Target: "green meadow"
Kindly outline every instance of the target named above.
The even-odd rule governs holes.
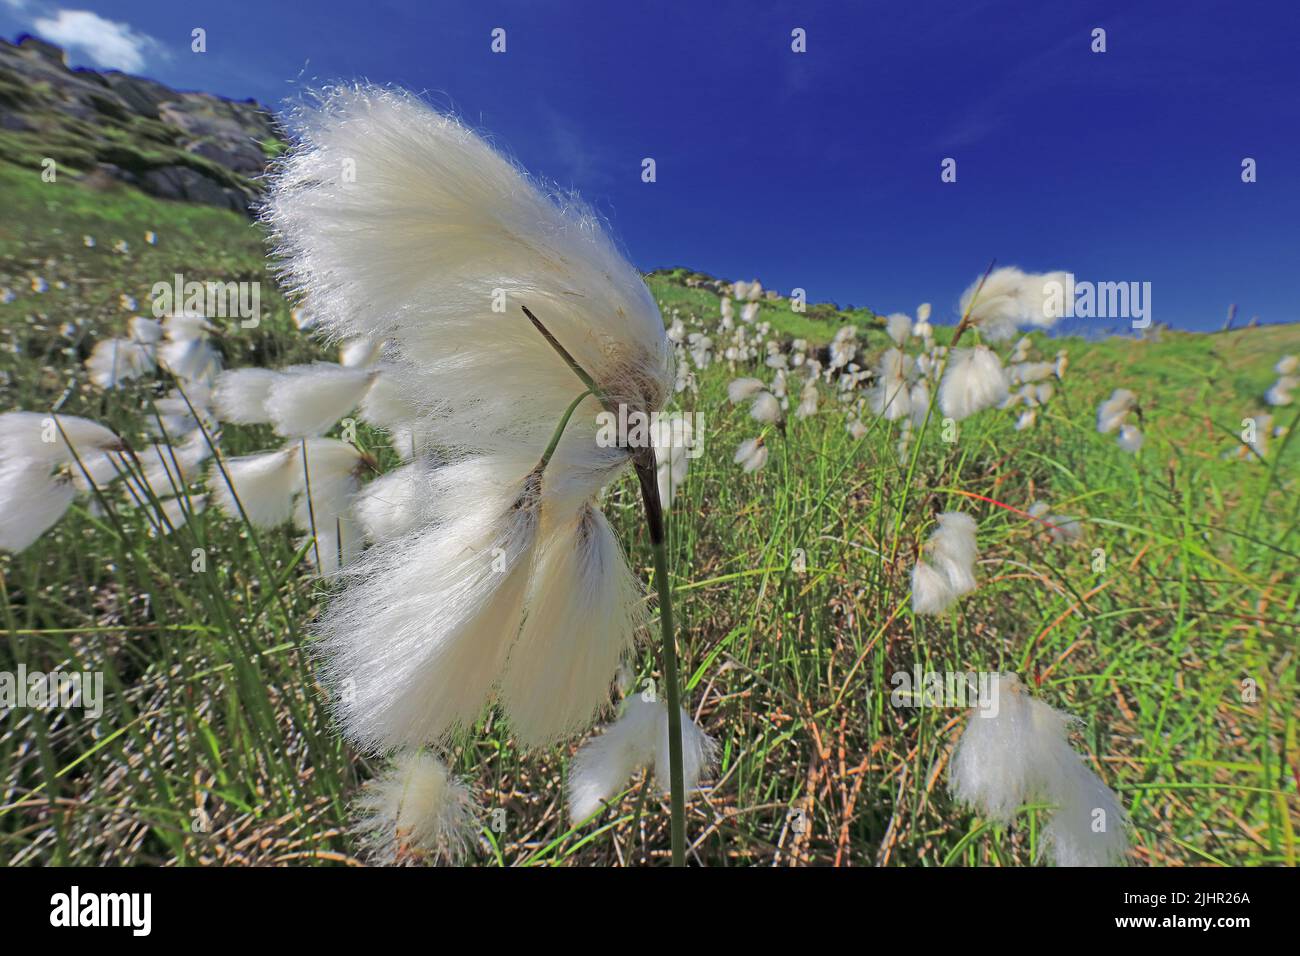
[[[771,458],[763,470],[743,475],[732,453],[763,428],[725,398],[728,380],[771,370],[717,360],[673,407],[703,415],[703,445],[673,503],[668,528],[685,704],[721,747],[717,769],[688,805],[689,859],[702,865],[1036,865],[1045,807],[1025,807],[1013,828],[984,821],[948,796],[947,765],[966,716],[963,708],[893,706],[891,675],[913,671],[1017,671],[1043,700],[1080,718],[1073,743],[1130,814],[1133,865],[1296,865],[1300,816],[1297,688],[1300,653],[1300,410],[1263,404],[1278,358],[1300,352],[1300,324],[1200,335],[1165,331],[1142,340],[1031,336],[1037,360],[1067,350],[1069,367],[1033,428],[1017,432],[1015,411],[988,409],[946,436],[934,415],[900,457],[897,424],[866,417],[867,435],[854,439],[834,387],[822,385],[818,414],[765,432]],[[16,864],[355,864],[358,850],[348,834],[350,801],[375,768],[336,735],[314,667],[310,626],[330,591],[308,575],[292,531],[256,532],[210,509],[170,535],[154,534],[141,512],[107,496],[82,500],[29,550],[0,556],[0,670],[102,672],[104,712],[96,721],[76,709],[14,708],[0,715],[0,862]],[[124,186],[97,192],[69,177],[47,184],[31,169],[0,162],[0,285],[15,295],[0,307],[2,410],[58,411],[107,423],[140,448],[165,373],[107,392],[92,387],[81,364],[99,338],[124,334],[130,316],[147,313],[150,287],[173,276],[261,282],[264,318],[256,329],[227,324],[217,340],[227,367],[280,365],[334,356],[296,328],[268,273],[261,231],[232,212],[153,199]],[[569,825],[564,788],[572,746],[526,756],[490,713],[454,747],[455,770],[472,782],[488,815],[473,862],[491,866],[664,864],[669,848],[667,801],[640,777],[607,809],[579,827]],[[939,511],[962,510],[978,519],[980,587],[946,617],[916,617],[910,609],[910,568]],[[866,362],[889,343],[875,313],[771,299],[759,313],[781,336],[825,344],[845,322],[857,325]],[[653,575],[634,477],[608,487],[604,506],[643,581]],[[720,299],[673,270],[648,279],[664,314],[716,326]],[[1134,456],[1095,429],[1097,404],[1122,385],[1139,395],[1146,445]],[[1081,522],[1080,540],[1055,544],[1025,513],[1036,500]],[[231,457],[276,446],[270,427],[224,427],[221,454]],[[657,645],[647,637],[632,665],[637,681],[659,680]],[[386,468],[398,461],[383,434],[360,427],[356,439]],[[1273,435],[1260,455],[1241,440],[1248,419]],[[973,250],[975,272],[998,250]]]

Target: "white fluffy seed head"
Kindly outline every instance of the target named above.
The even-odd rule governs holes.
[[[912,576],[912,601],[914,614],[936,615],[946,612],[956,599],[948,582],[948,578],[941,572],[936,570],[924,561],[918,560],[913,569]]]
[[[733,405],[753,398],[765,390],[766,386],[761,380],[754,378],[738,378],[728,383],[728,398]]]
[[[516,737],[527,746],[540,747],[578,735],[589,727],[609,707],[611,686],[623,655],[631,650],[637,633],[645,626],[646,615],[640,587],[606,518],[589,504],[574,518],[547,529],[534,566],[523,626],[510,654],[500,689],[500,699]]]
[[[284,276],[328,335],[341,339],[362,335],[388,340],[412,403],[429,410],[441,444],[471,453],[494,453],[522,443],[542,449],[563,410],[582,386],[521,311],[525,305],[598,384],[610,402],[648,413],[659,410],[672,389],[671,349],[660,314],[642,278],[618,253],[595,216],[570,195],[553,199],[456,119],[436,112],[412,95],[359,85],[328,90],[316,105],[301,109],[292,123],[301,145],[280,162],[273,176],[265,213],[284,261]],[[594,442],[595,422],[575,417],[574,426]]]
[[[1143,433],[1135,426],[1130,424],[1125,424],[1120,427],[1117,441],[1121,449],[1130,453],[1135,453],[1141,449],[1145,440]]]
[[[418,459],[391,471],[364,486],[353,500],[353,513],[368,541],[377,543],[394,540],[419,528],[432,519],[432,509],[429,499],[431,463],[423,459]]]
[[[85,363],[91,382],[104,389],[117,388],[124,382],[137,378],[155,370],[154,348],[126,339],[113,338],[98,341]]]
[[[782,408],[780,402],[771,392],[761,391],[755,397],[751,406],[750,415],[755,421],[765,424],[774,424],[781,420],[782,414]]]
[[[996,405],[1006,398],[1009,388],[1007,378],[998,356],[985,346],[980,345],[970,349],[955,349],[950,355],[939,389],[939,405],[945,415],[959,421],[982,410]]]
[[[1046,802],[1054,805],[1044,838],[1059,865],[1105,865],[1121,861],[1127,846],[1124,815],[1114,794],[1080,759],[1068,742],[1068,731],[1074,719],[1034,698],[1013,673],[995,676],[988,697],[972,710],[950,765],[950,789],[957,799],[974,807],[982,815],[1006,825],[1013,821],[1019,808],[1028,803]]]
[[[280,372],[269,369],[251,367],[229,370],[218,376],[213,391],[213,405],[219,421],[250,425],[269,423],[271,419],[266,406],[271,388],[280,378]]]
[[[330,363],[320,363],[285,368],[270,384],[266,396],[265,406],[268,417],[277,433],[285,437],[317,436],[324,433],[360,404],[373,379],[373,372],[363,368],[347,368]]]
[[[535,474],[513,485],[508,504],[476,487],[480,502],[453,518],[425,526],[414,533],[367,551],[344,575],[348,586],[330,605],[318,625],[326,681],[335,689],[336,712],[348,737],[370,752],[425,745],[473,724],[485,708],[520,628],[538,533],[540,492]]]
[[[1008,339],[1022,326],[1051,327],[1062,317],[1066,305],[1067,273],[1027,274],[1014,267],[994,269],[983,281],[983,286],[977,279],[961,297],[960,308],[963,315],[969,314],[971,324],[978,326],[986,339],[996,342]]]
[[[769,453],[767,445],[759,437],[743,440],[739,445],[733,458],[734,462],[741,465],[744,473],[751,473],[762,469],[767,462]]]
[[[255,528],[272,528],[287,522],[293,515],[293,500],[297,484],[298,457],[291,446],[272,452],[225,459],[210,466],[208,482],[211,496],[218,509],[234,520],[241,521],[241,512]]]
[[[1122,388],[1116,388],[1110,397],[1100,404],[1097,415],[1097,427],[1099,432],[1105,434],[1115,431],[1124,421],[1127,416],[1137,405],[1137,397],[1132,391]]]
[[[663,794],[670,790],[669,765],[668,713],[666,703],[635,693],[625,700],[620,718],[578,749],[570,765],[568,785],[571,821],[576,825],[589,817],[627,786],[634,774],[653,765],[655,785]],[[716,744],[682,709],[681,714],[683,749],[683,774],[686,792],[695,790],[716,759]]]
[[[124,448],[122,441],[112,430],[87,419],[69,415],[35,412],[16,411],[0,414],[0,462],[12,459],[28,459],[52,464],[72,464],[78,459],[85,460],[101,452],[118,451]]]
[[[46,461],[5,457],[0,459],[0,549],[16,553],[25,550],[60,519],[74,500],[77,492],[70,480],[53,475],[51,462]]]
[[[913,326],[911,318],[903,313],[893,313],[886,318],[885,329],[888,336],[897,346],[902,347],[911,335]]]
[[[421,750],[404,752],[397,755],[388,769],[365,786],[356,804],[356,831],[371,862],[383,865],[406,865],[441,862],[455,864],[462,861],[470,848],[478,823],[476,807],[470,789],[454,777],[445,764],[431,753]]]

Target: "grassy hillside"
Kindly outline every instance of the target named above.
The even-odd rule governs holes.
[[[705,414],[704,445],[674,503],[669,533],[689,708],[722,746],[719,771],[688,807],[693,858],[712,866],[756,864],[1029,865],[1038,858],[1042,808],[1028,808],[1010,830],[978,819],[947,796],[946,769],[964,711],[890,706],[890,674],[912,668],[1014,670],[1036,684],[1036,695],[1082,718],[1075,744],[1129,810],[1135,864],[1296,864],[1298,635],[1300,627],[1300,444],[1294,405],[1274,422],[1290,428],[1262,457],[1242,453],[1241,420],[1261,415],[1274,361],[1300,349],[1300,326],[1094,342],[1034,336],[1038,358],[1067,348],[1071,366],[1033,429],[1017,433],[1013,412],[989,410],[965,422],[950,443],[933,420],[900,459],[897,425],[871,418],[867,436],[853,439],[835,394],[823,387],[819,414],[767,435],[773,458],[762,472],[742,476],[731,454],[760,428],[724,396],[729,378],[768,370],[715,362],[685,408]],[[0,555],[1,668],[102,670],[109,698],[99,722],[72,711],[13,710],[0,717],[0,863],[345,863],[354,860],[346,807],[370,767],[333,733],[312,667],[307,630],[327,591],[304,574],[291,532],[252,533],[210,511],[170,536],[152,536],[138,511],[81,503],[27,552]],[[13,294],[0,308],[2,408],[60,409],[108,423],[142,446],[156,379],[108,394],[89,386],[80,363],[98,338],[122,333],[155,282],[172,278],[263,280],[263,320],[257,329],[226,328],[220,342],[227,366],[276,366],[327,354],[294,326],[266,273],[260,231],[232,212],[155,200],[123,186],[96,192],[68,177],[46,185],[35,170],[0,163],[0,286]],[[474,781],[484,807],[506,810],[504,830],[484,829],[477,860],[502,866],[660,862],[668,852],[667,812],[642,780],[588,825],[569,827],[562,792],[571,747],[526,757],[491,719],[457,748],[457,770]],[[978,518],[981,587],[946,618],[911,614],[909,570],[936,511],[959,509]],[[760,316],[785,335],[825,343],[844,321],[861,327],[868,356],[887,342],[873,313],[820,307],[797,315],[781,300],[763,303]],[[1095,430],[1096,404],[1119,385],[1140,394],[1147,444],[1135,457]],[[604,507],[644,580],[651,566],[632,481],[610,487]],[[648,280],[664,311],[715,322],[719,298],[664,274]],[[1036,499],[1082,521],[1082,541],[1055,545],[1022,512]],[[269,429],[227,427],[221,438],[226,456],[272,447]],[[657,653],[647,644],[635,663],[638,677],[655,677]],[[383,437],[362,428],[358,440],[391,463]],[[193,549],[204,548],[207,569],[194,571]]]

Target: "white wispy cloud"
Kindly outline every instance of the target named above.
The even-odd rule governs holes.
[[[128,72],[139,72],[145,66],[147,53],[158,46],[153,38],[132,29],[128,24],[106,19],[91,11],[60,9],[51,17],[39,17],[33,24],[36,31],[44,38],[68,49],[83,52],[96,66],[119,69]]]

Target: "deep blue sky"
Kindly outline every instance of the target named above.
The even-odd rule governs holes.
[[[813,299],[912,312],[919,301],[934,301],[936,318],[950,319],[961,291],[993,258],[1031,270],[1070,269],[1081,279],[1151,281],[1154,319],[1182,327],[1217,328],[1234,301],[1242,320],[1300,320],[1300,13],[1295,3],[858,2],[779,4],[760,2],[458,2],[222,0],[0,0],[0,33],[12,39],[42,18],[59,23],[59,10],[87,10],[130,29],[134,54],[100,47],[99,58],[139,57],[136,71],[175,85],[278,105],[306,84],[361,77],[420,89],[486,131],[533,172],[579,191],[606,215],[633,261],[642,269],[679,264],[735,279],[755,276],[782,291],[802,285]],[[957,184],[940,183],[940,161],[950,155],[959,163]],[[1258,183],[1242,184],[1239,165],[1247,155],[1258,160]],[[190,30],[207,28],[208,53],[190,53]],[[1090,30],[1106,28],[1108,53],[1090,53]],[[507,54],[490,53],[490,30],[507,29]],[[641,183],[641,159],[657,159],[658,183]],[[790,52],[793,27],[807,29],[808,53]],[[85,44],[70,51],[74,63],[97,65]]]

